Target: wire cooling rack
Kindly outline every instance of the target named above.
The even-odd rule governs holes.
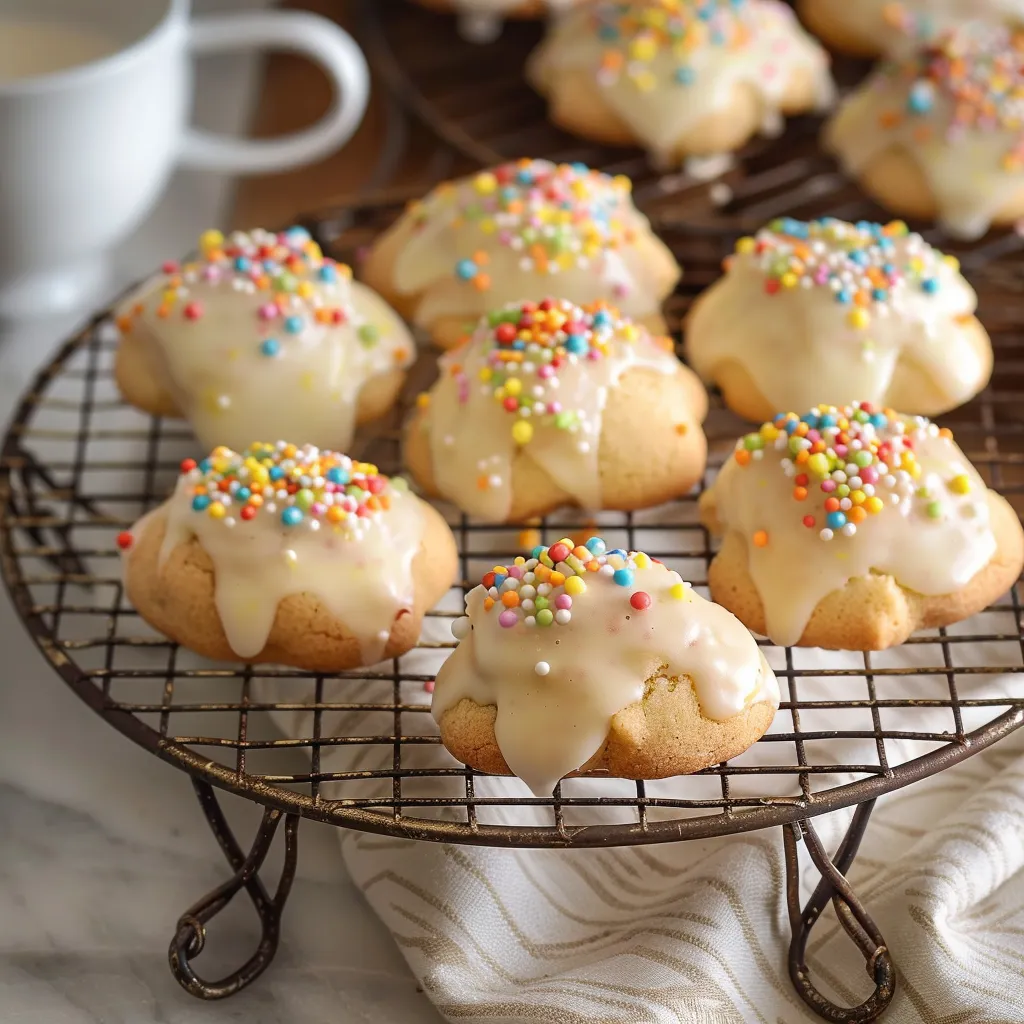
[[[771,730],[749,752],[694,776],[657,783],[613,781],[598,775],[565,781],[548,800],[456,764],[442,749],[429,716],[429,684],[453,644],[449,624],[461,611],[463,594],[486,570],[536,542],[600,532],[615,545],[648,550],[703,589],[714,547],[698,521],[695,502],[745,428],[714,396],[708,423],[710,467],[697,493],[662,508],[633,514],[574,514],[495,529],[442,506],[458,540],[462,583],[427,618],[420,646],[401,659],[341,676],[207,662],[150,631],[124,599],[115,537],[170,492],[181,458],[197,454],[193,438],[181,423],[146,417],[122,403],[111,374],[118,333],[103,312],[60,349],[21,400],[0,453],[0,552],[4,577],[25,625],[55,670],[94,710],[131,739],[192,775],[206,814],[234,870],[234,880],[183,916],[171,950],[172,967],[185,988],[208,999],[236,992],[266,967],[276,946],[278,920],[294,867],[297,817],[398,836],[493,845],[577,847],[663,842],[785,825],[792,926],[791,974],[806,1001],[832,1020],[872,1020],[892,998],[893,974],[884,943],[844,880],[875,798],[961,761],[1024,723],[1024,659],[1020,585],[986,612],[952,628],[918,634],[896,651],[862,654],[764,647],[782,685],[783,701]],[[361,39],[396,100],[371,192],[301,219],[326,249],[349,261],[399,213],[402,203],[445,175],[524,154],[580,161],[635,178],[635,198],[687,271],[666,312],[676,328],[694,296],[714,280],[735,239],[776,215],[879,219],[882,215],[817,151],[815,118],[795,119],[781,139],[754,142],[713,184],[688,173],[655,174],[639,154],[584,144],[545,124],[542,103],[521,85],[521,64],[539,29],[511,24],[496,51],[459,42],[448,20],[407,5],[365,3]],[[992,384],[976,401],[943,419],[989,484],[1024,509],[1024,241],[1014,232],[993,233],[976,245],[958,247],[927,231],[926,238],[956,253],[980,296],[980,314],[994,341],[997,369]],[[830,897],[868,961],[877,993],[850,1018],[818,995],[807,979],[802,954],[810,928]],[[203,983],[188,964],[202,947],[205,922],[244,886],[264,922],[264,940],[252,960],[223,983]],[[358,454],[390,473],[400,472],[398,437],[404,411],[435,371],[435,355],[424,349],[399,406],[386,423],[357,441]],[[252,799],[267,809],[256,842],[246,857],[224,822],[212,786]],[[860,805],[841,850],[829,861],[807,819],[853,803]],[[277,897],[269,898],[257,874],[281,818],[286,818],[286,869]],[[824,880],[803,913],[796,902],[796,840],[803,839]],[[420,174],[399,187],[389,182],[414,145]],[[863,71],[852,63],[839,69],[848,81]]]

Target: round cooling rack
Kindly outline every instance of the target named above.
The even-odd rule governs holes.
[[[1024,724],[1024,655],[1020,585],[981,615],[948,629],[920,633],[899,649],[867,654],[764,647],[785,698],[770,731],[745,754],[695,775],[661,782],[627,782],[594,775],[564,781],[549,799],[529,798],[516,782],[484,776],[454,762],[441,747],[429,713],[429,684],[454,643],[449,628],[472,581],[531,544],[599,532],[617,546],[647,550],[703,589],[714,548],[698,521],[696,500],[745,428],[714,396],[708,421],[709,467],[698,493],[658,509],[629,514],[567,514],[495,529],[441,506],[459,542],[461,583],[427,618],[419,647],[397,660],[340,676],[207,662],[151,631],[124,599],[116,535],[170,493],[181,460],[197,453],[185,425],[144,416],[122,402],[111,373],[118,332],[103,312],[60,349],[21,399],[0,453],[0,560],[16,609],[51,666],[92,709],[127,737],[191,775],[202,807],[232,869],[233,878],[182,915],[170,947],[171,968],[184,987],[202,998],[221,998],[244,987],[270,964],[295,866],[299,818],[407,838],[497,846],[574,848],[681,841],[782,825],[791,926],[790,974],[804,1001],[829,1021],[866,1021],[882,1013],[894,994],[895,972],[883,939],[845,880],[876,798],[961,762]],[[546,126],[542,105],[522,84],[522,63],[539,29],[512,24],[497,49],[461,43],[451,20],[404,4],[363,3],[362,43],[395,98],[372,192],[300,219],[324,247],[349,263],[400,212],[402,200],[424,193],[440,177],[523,154],[578,161],[635,178],[634,196],[686,271],[666,310],[677,327],[696,294],[713,281],[736,238],[775,216],[881,218],[816,148],[819,120],[796,119],[781,138],[753,143],[714,184],[686,172],[658,175],[632,150],[602,150]],[[954,245],[930,230],[925,237],[956,254],[979,295],[981,315],[996,348],[996,375],[980,398],[942,420],[989,483],[1024,510],[1024,241],[1016,233],[994,233],[972,246]],[[829,900],[862,952],[875,988],[869,1000],[852,1010],[834,1006],[812,986],[803,960],[808,934]],[[205,942],[205,923],[243,888],[254,902],[263,930],[257,951],[243,967],[218,983],[199,979],[192,964]],[[354,454],[399,473],[399,432],[404,413],[435,372],[435,355],[424,348],[398,408],[376,432],[358,437]],[[248,852],[235,839],[216,800],[219,787],[263,806],[263,821]],[[839,851],[828,856],[812,826],[813,816],[857,804]],[[286,857],[277,893],[269,896],[258,873],[282,821]],[[801,841],[822,879],[806,907],[800,908],[798,848]],[[389,187],[390,172],[412,153],[419,178]]]

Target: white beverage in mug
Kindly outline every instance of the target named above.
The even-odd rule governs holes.
[[[98,283],[105,268],[105,254],[135,228],[154,205],[177,164],[235,173],[270,173],[316,160],[337,148],[354,132],[366,108],[369,76],[361,52],[348,35],[328,20],[299,12],[261,11],[189,19],[189,0],[0,0],[0,320],[20,319],[77,306]],[[253,141],[209,135],[188,127],[193,81],[192,57],[197,54],[254,48],[297,50],[322,64],[335,83],[336,102],[320,123],[293,136]]]

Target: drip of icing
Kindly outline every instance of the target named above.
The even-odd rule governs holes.
[[[461,643],[438,673],[431,709],[436,721],[464,698],[496,707],[495,738],[509,768],[539,796],[547,796],[561,778],[585,764],[602,746],[614,715],[643,698],[648,680],[691,680],[703,716],[721,723],[762,700],[779,706],[778,683],[749,633],[730,612],[699,597],[676,574],[641,552],[607,551],[603,540],[594,538],[576,549],[568,539],[493,571],[467,597],[467,615],[452,628]]]
[[[371,465],[310,446],[300,448],[280,442],[275,445],[257,444],[240,454],[220,447],[198,465],[186,459],[175,491],[166,505],[167,527],[160,553],[161,568],[176,546],[195,537],[213,562],[216,605],[228,642],[239,658],[254,658],[265,646],[282,598],[305,593],[317,599],[357,638],[365,664],[380,660],[397,614],[414,606],[412,562],[419,549],[423,528],[418,499],[404,487],[404,481],[385,478]]]
[[[428,397],[427,427],[437,490],[468,513],[493,522],[508,519],[512,504],[512,463],[521,450],[582,507],[594,509],[602,507],[598,463],[602,418],[609,391],[629,369],[645,367],[670,376],[680,370],[668,339],[654,339],[645,331],[603,306],[578,307],[566,301],[546,300],[540,303],[516,303],[488,315],[466,345],[440,359],[441,375]]]
[[[989,562],[995,551],[985,484],[946,431],[922,418],[909,418],[862,403],[842,408],[821,406],[802,417],[783,415],[743,438],[715,481],[711,493],[717,520],[723,530],[739,532],[747,542],[749,571],[763,603],[768,636],[779,645],[797,644],[818,602],[853,579],[875,573],[891,575],[899,585],[925,596],[955,593]]]
[[[415,322],[427,327],[442,316],[479,316],[498,306],[557,287],[560,296],[580,304],[608,297],[630,316],[640,318],[657,313],[661,300],[678,278],[678,268],[668,249],[651,233],[648,220],[632,204],[630,179],[610,176],[578,164],[555,165],[549,161],[523,159],[439,187],[413,206],[403,221],[402,245],[393,266],[394,287],[403,294],[420,295]]]
[[[784,97],[795,75],[812,79],[817,107],[829,107],[835,94],[825,51],[802,29],[789,7],[774,0],[647,0],[638,3],[602,0],[560,22],[532,59],[530,74],[547,93],[557,89],[557,76],[580,69],[594,74],[602,96],[649,150],[664,157],[673,156],[692,129],[730,106],[737,86],[752,88],[759,97],[765,129],[776,130]]]
[[[948,31],[974,20],[1012,24],[1022,18],[1020,0],[877,0],[832,0],[831,4],[820,0],[812,0],[827,10],[827,17],[855,36],[872,41],[880,51],[896,53],[916,49]]]
[[[990,362],[964,324],[976,307],[976,295],[959,272],[957,261],[938,252],[899,221],[886,226],[864,223],[854,225],[832,219],[808,223],[782,217],[752,238],[741,239],[728,263],[726,276],[702,299],[687,329],[687,355],[697,372],[711,380],[723,363],[734,362],[748,368],[762,394],[775,409],[810,408],[823,398],[837,405],[864,399],[877,404],[910,404],[920,392],[920,375],[926,376],[950,409],[970,399],[985,382]],[[900,363],[913,367],[914,386],[907,395],[890,394]]]
[[[203,234],[200,259],[182,264],[166,264],[162,274],[126,303],[118,326],[142,346],[158,380],[165,385],[207,449],[219,443],[242,449],[258,436],[293,437],[338,449],[348,447],[353,437],[358,396],[368,379],[411,363],[415,345],[397,315],[370,289],[351,281],[351,269],[324,257],[305,229],[295,228],[281,234],[259,231],[225,237],[216,230]]]
[[[885,63],[859,89],[848,97],[827,127],[825,141],[851,176],[858,176],[879,156],[893,147],[911,157],[929,183],[938,211],[938,221],[952,234],[969,240],[986,232],[994,216],[1024,189],[1024,125],[1021,114],[1024,86],[1024,37],[1001,27],[974,22],[944,36],[932,47],[904,61]]]

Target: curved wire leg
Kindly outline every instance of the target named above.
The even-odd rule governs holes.
[[[204,781],[193,779],[194,788],[212,831],[235,873],[233,877],[192,906],[179,920],[169,950],[170,968],[176,979],[190,994],[205,1000],[221,999],[234,994],[248,985],[267,968],[275,955],[279,940],[281,915],[294,879],[297,860],[297,838],[298,816],[266,807],[259,830],[248,855],[243,853],[228,824],[212,787]],[[241,968],[219,981],[207,982],[197,975],[191,963],[203,950],[206,938],[206,923],[227,906],[243,887],[247,892],[261,922],[261,936],[256,952]],[[279,882],[273,898],[269,896],[258,874],[272,844],[281,818],[285,818],[285,857]]]
[[[845,874],[854,860],[874,805],[873,800],[858,806],[834,860],[829,858],[809,820],[803,820],[784,827],[788,906],[792,935],[789,956],[789,974],[799,995],[822,1019],[839,1024],[857,1024],[877,1019],[887,1008],[895,994],[896,975],[891,956],[877,927],[846,881]],[[819,992],[812,983],[804,958],[810,931],[831,899],[841,925],[857,945],[865,958],[867,971],[875,986],[873,994],[858,1006],[847,1008],[837,1006]],[[801,910],[799,902],[800,881],[798,843],[802,838],[810,856],[822,877],[806,906]]]

